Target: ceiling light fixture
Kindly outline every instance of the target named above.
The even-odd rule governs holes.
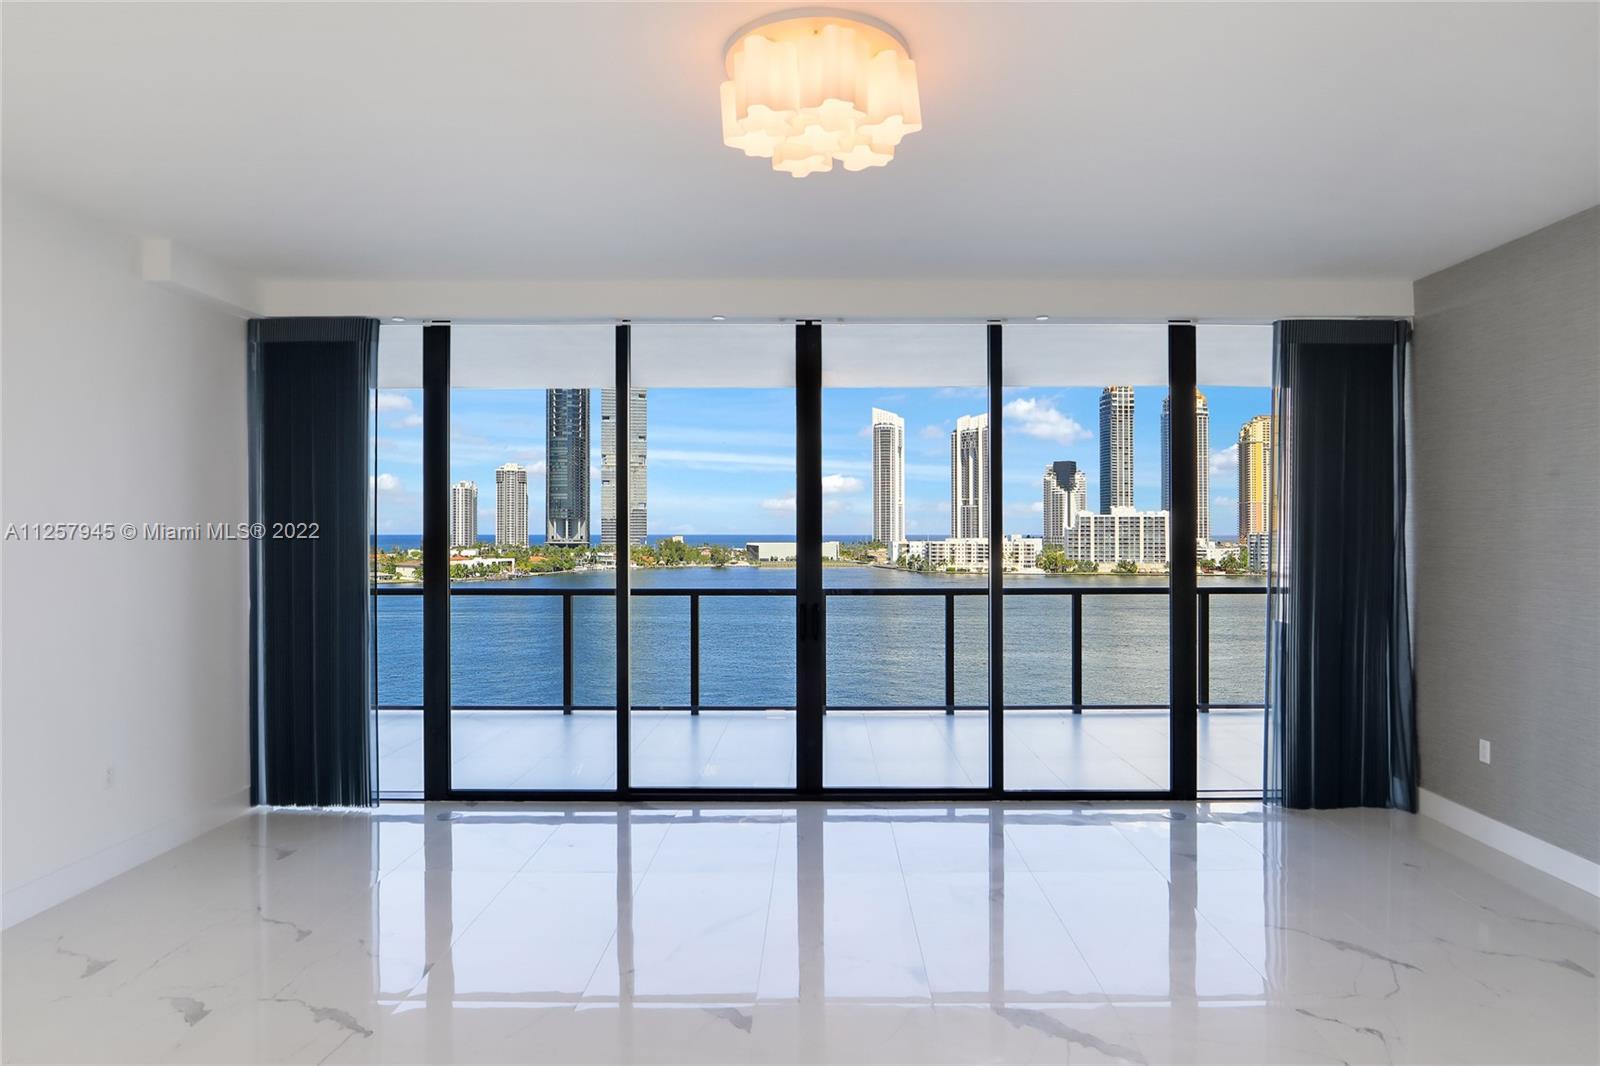
[[[720,322],[725,321],[725,316],[719,315],[711,316],[711,320],[715,322]]]
[[[1036,322],[1045,322],[1049,320],[1049,315],[1038,315],[1034,317]]]
[[[830,171],[836,159],[849,172],[888,164],[903,136],[923,129],[915,70],[904,38],[890,26],[864,16],[785,12],[748,24],[733,35],[724,51],[727,79],[720,88],[724,143],[755,157],[771,158],[773,168],[800,178],[817,171]]]

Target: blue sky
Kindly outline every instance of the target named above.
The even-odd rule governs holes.
[[[794,536],[794,395],[788,389],[652,389],[649,394],[649,514],[651,535],[732,533]],[[983,412],[986,398],[980,389],[936,388],[906,389],[825,389],[823,401],[824,533],[829,536],[865,535],[871,531],[870,409],[877,405],[906,419],[907,527],[913,537],[948,534],[949,434],[958,416]],[[1006,389],[1004,453],[1005,532],[1040,532],[1041,474],[1049,461],[1075,459],[1088,475],[1091,508],[1098,500],[1098,387]],[[543,533],[544,510],[545,396],[542,389],[456,389],[452,392],[452,479],[478,482],[480,534],[494,530],[494,468],[508,461],[529,466],[530,528]],[[377,479],[380,533],[416,533],[421,527],[421,391],[384,388],[379,395]],[[1221,539],[1236,532],[1236,468],[1233,446],[1240,424],[1270,410],[1269,390],[1263,387],[1209,387],[1212,530]],[[1135,505],[1154,509],[1160,504],[1160,410],[1165,387],[1135,389]],[[599,533],[599,390],[591,396],[591,529]]]

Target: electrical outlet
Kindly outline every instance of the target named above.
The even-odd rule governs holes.
[[[1478,755],[1481,763],[1490,764],[1491,760],[1491,746],[1489,740],[1480,738],[1478,744]]]

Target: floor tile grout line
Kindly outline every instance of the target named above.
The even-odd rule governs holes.
[[[888,823],[895,850],[897,866],[901,880],[902,889],[916,942],[923,979],[928,993],[928,1004],[931,1008],[934,1004],[934,990],[926,953],[922,941],[922,931],[916,916],[916,909],[911,897],[909,882],[906,875],[903,857],[894,823]]]
[[[760,1002],[761,981],[766,969],[767,951],[767,942],[770,935],[773,904],[775,898],[779,861],[783,839],[783,830],[785,825],[793,825],[795,829],[795,842],[797,855],[798,851],[799,820],[797,811],[796,816],[792,822],[780,824],[778,832],[775,836],[771,877],[769,881],[769,892],[763,928],[760,952],[757,959],[756,978],[751,998],[752,1007]],[[797,940],[797,958],[800,947]]]

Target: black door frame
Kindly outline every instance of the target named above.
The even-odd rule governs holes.
[[[1164,790],[1011,790],[1004,788],[1004,590],[1001,548],[1003,530],[1002,423],[1003,320],[986,323],[986,389],[990,429],[989,575],[987,591],[990,784],[980,788],[826,788],[823,783],[823,714],[826,698],[826,602],[822,579],[822,327],[817,320],[795,322],[796,412],[796,789],[638,787],[630,784],[630,576],[627,563],[630,510],[627,461],[616,462],[618,556],[615,583],[617,788],[596,790],[457,789],[450,780],[450,591],[446,559],[449,548],[450,324],[433,322],[423,330],[423,635],[424,799],[452,801],[717,801],[782,802],[802,798],[847,801],[1076,801],[1091,800],[1180,801],[1196,799],[1197,661],[1196,578],[1192,568],[1172,565],[1193,553],[1177,549],[1169,563],[1169,787]],[[1168,323],[1168,388],[1171,401],[1170,464],[1174,471],[1195,470],[1195,325],[1187,320]],[[631,384],[631,322],[616,324],[614,378],[618,451],[627,450],[628,391]],[[1168,545],[1193,545],[1197,527],[1194,478],[1173,478]]]

